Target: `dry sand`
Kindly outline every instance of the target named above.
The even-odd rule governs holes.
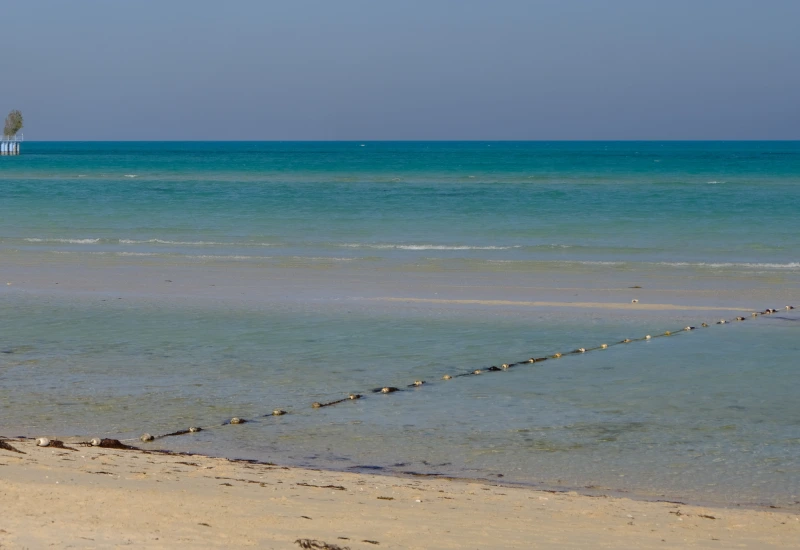
[[[533,548],[714,548],[800,548],[800,517],[787,511],[714,508],[513,488],[460,480],[405,478],[289,468],[205,457],[85,447],[67,443],[76,450],[36,447],[32,440],[4,440],[26,454],[0,449],[0,548],[113,548],[120,547],[169,548],[298,548],[297,539],[315,539],[336,547],[356,549]]]

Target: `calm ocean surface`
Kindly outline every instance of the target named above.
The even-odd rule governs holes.
[[[432,473],[560,487],[629,491],[637,495],[722,503],[797,506],[800,501],[800,309],[750,319],[749,311],[800,303],[800,142],[182,143],[24,143],[19,156],[0,159],[0,434],[132,437],[221,423],[235,414],[254,421],[156,441],[147,446],[326,468]],[[709,328],[447,381],[442,376],[705,323]],[[351,392],[363,393],[364,399],[315,410],[309,404],[339,399]],[[407,390],[383,396],[369,391],[387,384]],[[291,413],[281,417],[263,417],[277,407]],[[715,324],[745,314],[746,323]],[[429,383],[419,388],[405,387],[418,378]]]

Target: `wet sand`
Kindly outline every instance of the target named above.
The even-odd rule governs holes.
[[[563,307],[593,309],[626,310],[681,311],[750,311],[750,309],[741,307],[695,306],[656,303],[652,304],[640,304],[637,298],[636,302],[626,303],[584,302],[543,301],[484,300],[453,299],[405,298],[384,297],[375,299],[379,301],[434,304],[447,305],[471,305],[494,306],[540,307],[563,308]]]
[[[699,507],[679,503],[638,501],[625,498],[560,493],[440,478],[407,478],[291,468],[193,455],[178,455],[82,446],[67,442],[68,449],[36,447],[32,440],[8,439],[7,443],[26,454],[0,449],[0,548],[38,548],[49,547],[110,548],[126,546],[153,548],[299,548],[297,540],[310,539],[327,543],[329,548],[552,548],[800,548],[800,516],[785,511]]]

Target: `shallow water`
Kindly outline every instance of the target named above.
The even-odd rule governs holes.
[[[555,486],[631,491],[640,495],[731,504],[760,503],[791,506],[800,501],[800,410],[796,398],[800,319],[795,310],[719,326],[714,321],[796,300],[800,291],[800,147],[797,143],[721,144],[357,144],[226,144],[217,152],[208,144],[26,144],[22,155],[0,161],[0,278],[0,296],[0,433],[135,437],[145,431],[159,435],[194,425],[217,426],[235,414],[253,421],[156,441],[148,446],[327,468],[378,468],[390,472],[423,472]],[[442,382],[440,376],[673,330],[705,321],[709,328]],[[352,392],[365,394],[361,400],[313,410],[309,404],[339,399]],[[384,396],[369,390],[388,384],[405,390]],[[264,417],[278,406],[291,414]],[[405,387],[418,378],[428,382],[420,388]]]

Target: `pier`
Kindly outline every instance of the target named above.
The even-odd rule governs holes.
[[[20,155],[20,144],[23,140],[23,137],[21,135],[17,136],[3,136],[0,142],[0,155]]]

